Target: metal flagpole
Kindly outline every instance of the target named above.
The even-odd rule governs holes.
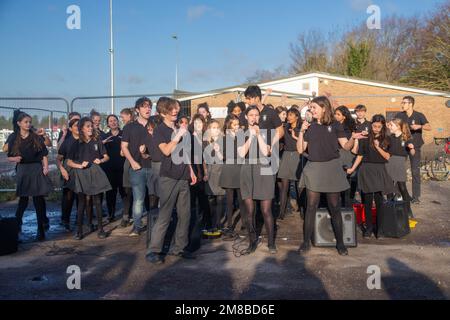
[[[110,79],[111,83],[110,84],[111,92],[111,96],[114,96],[114,57],[113,36],[113,17],[112,0],[110,0],[110,50],[109,48],[110,56]],[[114,100],[115,99],[111,98],[111,114],[114,114]]]

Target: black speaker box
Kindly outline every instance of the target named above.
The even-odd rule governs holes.
[[[0,218],[0,255],[6,255],[11,254],[17,252],[18,248],[18,226],[16,218]]]
[[[315,221],[314,236],[314,246],[319,247],[336,247],[336,242],[330,216],[328,210],[322,208],[317,210]],[[343,224],[343,234],[344,242],[345,246],[350,247],[357,247],[356,222],[355,214],[353,210],[354,209],[346,208],[341,209]]]
[[[386,237],[399,238],[403,237],[410,233],[409,220],[408,212],[406,209],[405,202],[401,201],[388,201],[383,203],[380,212],[378,216],[378,234]]]

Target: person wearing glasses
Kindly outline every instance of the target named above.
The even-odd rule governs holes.
[[[409,125],[412,137],[412,143],[416,149],[414,154],[409,153],[408,156],[409,156],[412,174],[412,192],[413,198],[410,203],[416,204],[420,204],[421,188],[420,163],[421,157],[421,147],[424,143],[422,135],[423,130],[431,132],[432,128],[424,114],[421,113],[414,110],[415,100],[412,96],[405,96],[401,103],[403,112],[398,113],[395,117],[402,120]]]
[[[130,164],[129,173],[129,177],[132,188],[133,198],[133,228],[130,237],[135,237],[139,236],[142,230],[142,220],[146,188],[147,186],[149,195],[156,195],[155,182],[157,178],[152,169],[150,154],[146,146],[151,137],[147,129],[147,125],[151,114],[151,108],[152,104],[151,100],[146,97],[142,97],[137,100],[135,104],[135,110],[138,115],[135,121],[129,123],[124,127],[123,131],[121,147],[122,152]]]

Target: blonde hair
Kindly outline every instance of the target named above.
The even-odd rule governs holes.
[[[393,123],[399,127],[402,133],[402,139],[403,141],[407,141],[411,139],[412,137],[409,127],[403,120],[398,118],[394,118],[392,121]]]

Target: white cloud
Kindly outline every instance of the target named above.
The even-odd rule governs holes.
[[[371,0],[348,0],[351,8],[355,11],[365,11],[369,6],[373,4],[373,1]]]
[[[212,10],[213,9],[205,5],[198,5],[200,6],[189,7],[187,13],[188,20],[190,21],[190,22],[198,19],[205,15],[207,12],[211,12]]]

